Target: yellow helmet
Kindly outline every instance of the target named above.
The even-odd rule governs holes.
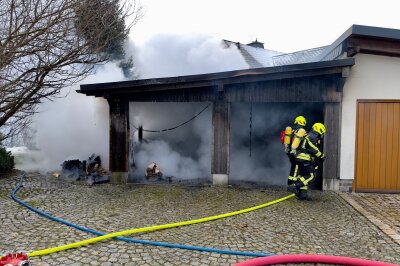
[[[299,116],[295,118],[294,124],[299,124],[297,125],[305,126],[306,124],[306,120],[304,116]]]
[[[312,127],[312,129],[321,135],[323,135],[326,131],[326,130],[325,126],[321,123],[315,123]]]

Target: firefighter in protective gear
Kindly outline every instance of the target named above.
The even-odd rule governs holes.
[[[304,128],[306,124],[306,120],[304,116],[299,116],[295,118],[293,127],[290,126],[286,127],[285,132],[285,136],[284,141],[285,151],[289,158],[291,166],[290,168],[290,172],[288,178],[288,191],[290,186],[290,185],[294,184],[297,180],[298,166],[296,161],[295,161],[292,153],[290,153],[293,142],[296,138],[296,136],[300,136],[305,134],[305,130]]]
[[[291,153],[294,155],[294,159],[298,165],[299,171],[297,180],[294,186],[295,188],[296,197],[300,200],[308,199],[307,194],[308,190],[308,186],[315,176],[315,160],[324,160],[326,155],[322,153],[318,147],[326,130],[325,126],[321,123],[315,123],[312,127],[312,131],[307,134],[300,143],[299,147],[296,149],[292,149]]]

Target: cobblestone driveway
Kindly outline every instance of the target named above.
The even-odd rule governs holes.
[[[293,198],[266,208],[232,217],[205,223],[134,235],[129,237],[148,240],[259,253],[281,254],[300,253],[337,255],[400,263],[400,245],[357,211],[335,192],[311,191],[312,201],[298,201]],[[27,177],[24,187],[17,196],[31,205],[52,215],[92,229],[104,232],[114,232],[128,229],[200,218],[238,210],[268,202],[288,195],[284,189],[258,189],[180,186],[172,185],[150,185],[122,186],[107,184],[89,187],[84,184],[71,184],[50,176],[32,174]],[[248,257],[168,248],[157,246],[129,243],[113,240],[107,240],[92,245],[48,255],[32,258],[34,265],[227,265],[252,258]],[[61,245],[93,237],[94,236],[46,219],[20,206],[9,198],[18,178],[14,177],[0,179],[0,255],[9,252],[15,247],[19,250],[27,252]],[[399,220],[390,221],[396,225]]]

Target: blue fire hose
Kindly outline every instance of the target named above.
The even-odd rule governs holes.
[[[259,257],[274,256],[271,254],[256,253],[248,252],[244,252],[231,250],[227,250],[217,249],[195,246],[175,244],[171,243],[163,242],[150,241],[130,238],[122,237],[115,237],[115,239],[132,243],[136,243],[148,245],[162,246],[164,247],[184,249],[191,250],[208,252],[225,254],[232,255],[248,256],[255,257]],[[26,174],[25,173],[20,176],[20,179],[16,186],[13,190],[11,196],[12,199],[21,205],[38,214],[44,217],[49,219],[63,224],[85,232],[93,234],[99,236],[103,236],[107,234],[87,228],[78,225],[64,220],[50,215],[33,207],[29,205],[25,202],[17,198],[16,194],[23,186],[23,182]]]

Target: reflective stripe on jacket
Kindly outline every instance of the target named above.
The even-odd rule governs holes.
[[[300,145],[295,156],[296,160],[307,161],[311,161],[313,157],[320,157],[323,153],[318,149],[317,145],[318,141],[318,133],[312,130],[309,134],[304,137],[304,139]]]

